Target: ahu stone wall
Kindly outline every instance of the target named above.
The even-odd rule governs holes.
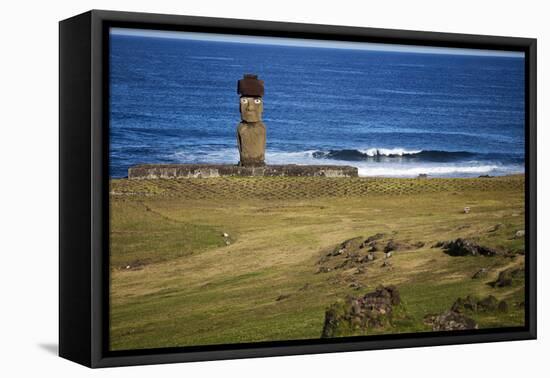
[[[145,164],[134,166],[129,168],[128,173],[128,179],[135,179],[186,178],[206,178],[228,176],[239,176],[243,177],[260,176],[268,177],[273,176],[306,177],[358,177],[358,172],[357,168],[349,166],[327,165],[271,165],[251,167],[247,167],[234,165],[196,164]]]

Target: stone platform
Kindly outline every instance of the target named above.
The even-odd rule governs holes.
[[[303,177],[358,177],[358,172],[357,168],[349,166],[329,165],[295,165],[291,164],[283,165],[270,165],[254,167],[247,167],[235,165],[213,164],[145,164],[134,166],[129,168],[128,173],[128,179],[148,179],[171,178],[206,178],[232,176],[248,177],[257,176],[271,177],[276,176]]]

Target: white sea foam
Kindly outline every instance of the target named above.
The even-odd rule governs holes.
[[[238,162],[239,158],[238,150],[235,148],[222,148],[216,149],[216,148],[200,150],[190,148],[189,150],[179,150],[169,155],[168,158],[180,163],[204,163],[229,164]]]
[[[315,159],[313,155],[317,150],[310,150],[291,152],[275,151],[271,151],[267,150],[266,153],[266,162],[269,164],[320,164],[319,159]]]
[[[369,156],[400,156],[420,153],[423,150],[408,150],[401,148],[370,148],[368,149],[359,149],[358,151]]]
[[[233,61],[234,59],[235,58],[227,57],[209,56],[190,56],[188,57],[192,59],[205,60],[212,60],[229,61]]]
[[[414,95],[441,95],[442,93],[416,91],[398,90],[388,89],[378,89],[379,92],[386,93],[395,94]]]
[[[502,168],[501,166],[495,165],[463,166],[441,165],[439,166],[403,166],[399,167],[391,166],[362,166],[358,167],[358,172],[360,176],[368,177],[369,176],[400,177],[415,177],[421,174],[426,174],[429,176],[449,176],[456,175],[460,176],[464,175],[481,174],[487,174]]]

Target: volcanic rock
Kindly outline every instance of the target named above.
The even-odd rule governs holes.
[[[479,255],[488,256],[493,256],[498,255],[499,251],[493,248],[482,246],[470,240],[459,238],[458,239],[446,242],[439,242],[433,247],[440,247],[444,249],[444,252],[451,256],[475,256]]]
[[[344,301],[340,301],[330,306],[325,313],[325,321],[321,337],[323,338],[365,333],[364,332],[368,329],[390,326],[395,307],[400,305],[401,301],[400,295],[398,289],[394,286],[380,286],[374,291],[366,294],[362,297],[349,297]]]
[[[475,320],[460,313],[450,310],[446,311],[439,315],[429,315],[424,318],[425,323],[432,326],[432,331],[451,331],[460,330],[477,329],[478,326]]]
[[[495,287],[500,287],[511,286],[515,280],[519,279],[524,277],[525,271],[523,267],[513,267],[504,270],[500,272],[496,281],[490,284]]]

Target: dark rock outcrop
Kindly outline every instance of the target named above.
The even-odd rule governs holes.
[[[325,313],[325,320],[321,337],[326,338],[358,334],[362,334],[369,329],[386,327],[391,325],[392,318],[396,307],[401,304],[401,298],[398,289],[394,286],[380,286],[374,291],[366,294],[362,297],[349,297],[344,301],[337,302],[328,308]]]
[[[495,297],[491,295],[481,299],[469,295],[465,298],[458,298],[452,306],[450,310],[459,313],[480,313],[503,312],[507,311],[509,305],[504,301],[500,301]]]
[[[463,313],[468,311],[475,312],[477,311],[477,307],[478,299],[470,295],[465,298],[458,298],[454,303],[451,308],[451,311],[456,312]]]
[[[404,250],[409,250],[415,248],[421,248],[425,245],[423,244],[425,243],[419,242],[412,244],[413,245],[403,242],[399,242],[393,239],[390,239],[384,248],[384,252],[387,253],[395,251]]]
[[[488,229],[487,232],[492,233],[498,231],[502,226],[503,228],[503,224],[502,223],[498,223]]]
[[[411,244],[408,242],[398,241],[392,238],[386,241],[382,240],[386,234],[378,233],[367,238],[359,237],[348,239],[332,248],[324,251],[317,263],[322,266],[317,271],[318,273],[327,272],[333,270],[338,270],[363,267],[377,260],[382,258],[386,260],[392,257],[393,253],[396,251],[408,250],[421,248],[426,244],[422,242],[418,242]],[[383,268],[391,268],[391,264],[383,264]]]
[[[369,262],[375,260],[374,250],[376,250],[375,243],[372,236],[366,239],[361,236],[346,240],[335,247],[322,256],[318,262],[326,272],[332,269],[339,269],[356,267]]]
[[[463,314],[450,310],[446,311],[439,315],[429,315],[424,318],[424,322],[432,327],[432,331],[449,331],[464,330],[477,329],[478,326],[474,319],[468,317]]]
[[[389,241],[388,242],[384,248],[384,252],[387,253],[395,250],[398,249],[398,245],[393,239]]]
[[[382,239],[385,235],[386,234],[381,233],[377,233],[377,234],[370,236],[366,239],[365,238],[364,244],[366,245],[372,242]]]
[[[485,256],[495,256],[501,252],[496,249],[480,245],[473,241],[467,239],[457,238],[457,239],[445,242],[439,242],[433,246],[435,247],[439,247],[443,249],[445,253],[451,256],[476,256],[480,255]]]
[[[476,272],[472,277],[472,279],[479,279],[487,277],[489,270],[486,268],[482,268]]]
[[[499,274],[496,281],[492,282],[491,285],[495,287],[503,287],[510,286],[516,281],[523,278],[525,273],[524,267],[512,267],[514,268],[509,268],[502,271]]]
[[[477,329],[478,326],[474,319],[467,315],[478,313],[488,313],[507,312],[509,308],[508,303],[502,300],[500,301],[492,295],[479,299],[471,295],[464,298],[458,298],[453,304],[450,309],[438,315],[427,315],[424,319],[424,323],[431,326],[433,331],[449,331],[460,330]]]

